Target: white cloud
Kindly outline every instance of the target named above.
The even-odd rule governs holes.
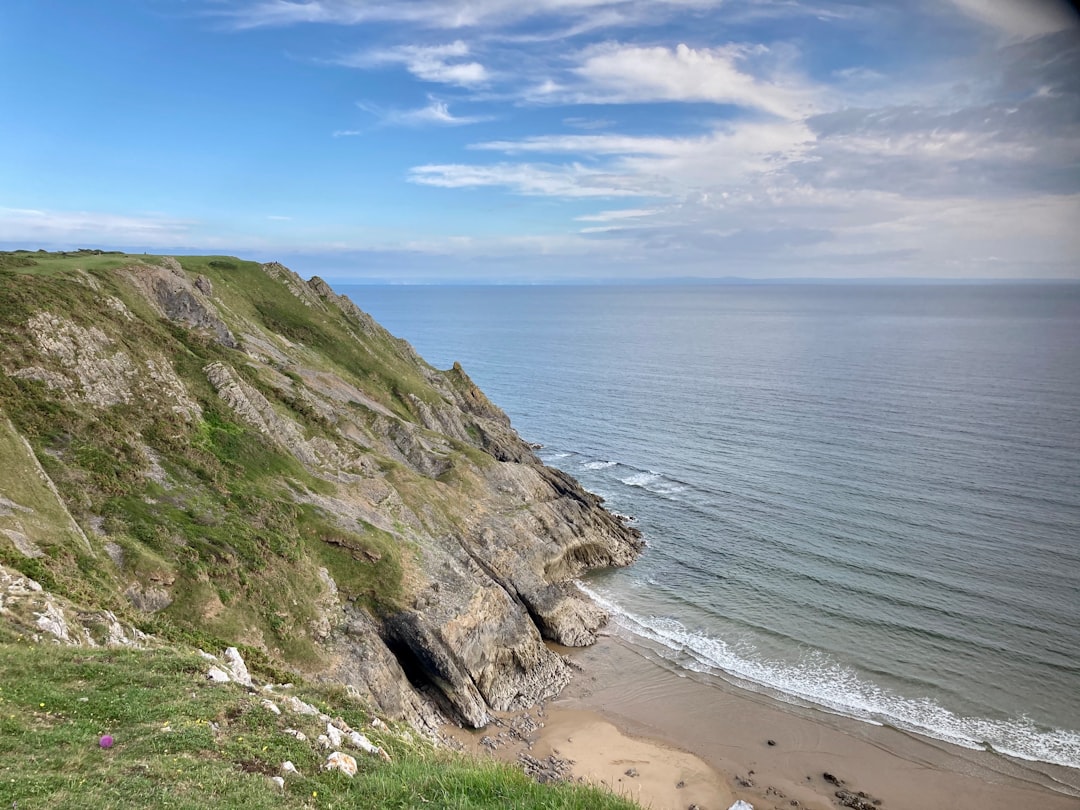
[[[489,116],[457,116],[451,113],[449,105],[445,102],[429,96],[429,103],[424,107],[406,110],[394,109],[385,109],[379,106],[364,102],[358,102],[357,106],[378,117],[380,125],[399,126],[423,126],[427,125],[454,126],[468,125],[490,120]],[[360,135],[361,131],[346,130],[334,135]]]
[[[568,198],[641,196],[642,192],[634,178],[588,168],[578,164],[555,166],[528,164],[499,163],[483,166],[456,164],[434,164],[414,167],[409,174],[409,181],[419,184],[448,188],[504,187],[525,196],[548,196]]]
[[[60,244],[127,244],[149,246],[174,246],[190,237],[194,222],[161,215],[133,216],[99,212],[73,211],[50,211],[14,208],[0,208],[0,242],[23,243],[34,246]]]
[[[1065,0],[951,0],[952,4],[964,14],[998,30],[1010,37],[1024,39],[1064,30],[1077,25],[1076,13]]]
[[[604,172],[620,176],[623,193],[634,191],[641,196],[681,196],[705,190],[718,191],[737,189],[750,182],[760,182],[784,169],[793,162],[805,159],[814,144],[814,133],[803,122],[745,122],[718,124],[710,134],[696,137],[678,137],[611,135],[567,135],[537,136],[516,141],[500,141],[475,144],[473,148],[508,153],[570,154],[608,160],[598,166],[573,164],[575,174]],[[556,197],[566,187],[554,186]]]
[[[622,209],[601,211],[596,214],[579,216],[575,218],[576,221],[591,222],[606,222],[617,221],[647,217],[660,213],[660,209]]]
[[[762,46],[731,45],[712,49],[695,49],[681,43],[675,49],[618,44],[604,44],[587,49],[581,64],[573,71],[585,82],[576,100],[596,103],[687,102],[706,102],[735,105],[762,111],[788,119],[798,119],[813,111],[818,92],[796,77],[779,74],[770,79],[762,79],[741,69],[741,65],[753,58],[759,61],[768,55],[768,50]]]
[[[469,56],[470,48],[465,42],[459,40],[447,44],[431,46],[406,45],[384,50],[358,53],[338,60],[339,64],[352,67],[369,67],[387,64],[401,64],[416,77],[426,82],[449,84],[464,87],[474,87],[485,84],[491,77],[483,65],[475,61],[460,61]]]
[[[412,23],[426,28],[454,30],[489,25],[509,25],[536,18],[552,18],[576,21],[577,25],[568,33],[590,30],[597,26],[656,19],[658,13],[664,16],[689,10],[718,7],[724,0],[533,0],[529,3],[518,0],[253,0],[234,4],[233,10],[225,12],[239,28],[282,26],[307,23],[329,23],[343,25],[357,25],[373,22],[391,22]]]

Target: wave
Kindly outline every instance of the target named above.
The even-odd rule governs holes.
[[[618,462],[613,461],[594,460],[596,461],[588,461],[581,464],[582,468],[588,470],[596,470],[607,469],[618,465]]]
[[[651,642],[649,646],[670,662],[690,671],[714,675],[725,674],[778,694],[781,699],[799,701],[872,724],[890,726],[975,750],[988,750],[1029,761],[1038,761],[1080,769],[1080,732],[1040,726],[1024,717],[1000,720],[959,715],[929,698],[910,698],[872,682],[821,652],[807,652],[795,663],[755,659],[754,651],[689,629],[679,621],[665,617],[635,615],[579,581],[578,587],[610,614],[615,625],[633,637]]]
[[[660,473],[652,471],[640,471],[619,479],[623,483],[629,486],[642,488],[655,494],[669,497],[686,490],[686,485],[667,478]]]

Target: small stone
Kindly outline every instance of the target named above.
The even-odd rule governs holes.
[[[357,773],[357,764],[355,758],[339,751],[335,751],[328,756],[324,769],[329,771],[337,769],[351,778]]]
[[[303,715],[315,715],[319,714],[318,710],[312,705],[301,700],[294,696],[289,696],[285,701],[287,708],[296,713]]]
[[[732,805],[727,810],[753,810],[753,805],[748,802],[742,800],[738,800]]]
[[[264,699],[260,701],[260,705],[265,709],[275,715],[280,715],[281,711],[279,707],[272,701],[268,699]]]
[[[624,772],[626,776],[633,777],[638,777],[639,773],[636,768],[631,767]]]
[[[285,785],[285,781],[283,777],[278,776],[270,777],[270,781],[277,786],[279,790],[284,791]]]
[[[683,789],[687,786],[684,780],[680,780],[676,785],[676,789]]]
[[[317,743],[321,748],[328,749],[332,747],[330,740],[325,734],[320,734],[317,739]]]
[[[308,738],[303,732],[296,729],[288,728],[284,729],[283,733],[293,737],[299,741],[306,741]]]
[[[212,666],[208,671],[206,676],[209,681],[214,684],[222,684],[227,683],[231,680],[228,674],[217,666]]]
[[[332,746],[336,748],[342,745],[343,738],[341,732],[332,724],[328,723],[326,727],[326,734]]]
[[[299,776],[299,772],[293,762],[289,761],[284,761],[280,768],[281,773],[285,775],[294,775]]]
[[[772,739],[768,739],[770,740],[767,740],[767,745],[771,747],[775,746],[776,745],[776,741]]]

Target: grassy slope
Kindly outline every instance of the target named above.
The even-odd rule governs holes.
[[[169,412],[167,402],[142,402],[96,409],[70,403],[38,382],[0,377],[0,408],[29,440],[68,503],[82,505],[81,518],[102,517],[106,533],[125,551],[125,568],[117,578],[105,556],[88,554],[70,543],[44,546],[45,558],[30,561],[0,541],[1,561],[84,603],[129,613],[118,579],[177,581],[172,606],[154,618],[132,616],[148,631],[161,633],[194,628],[233,644],[252,626],[279,658],[304,668],[318,667],[318,650],[302,630],[312,616],[310,584],[319,565],[327,565],[339,579],[343,594],[377,610],[392,609],[401,595],[403,549],[374,528],[363,534],[345,532],[315,510],[298,506],[291,495],[294,486],[332,493],[333,486],[308,474],[296,461],[236,418],[211,387],[201,369],[213,360],[229,362],[278,407],[315,435],[327,428],[295,401],[285,400],[232,352],[159,318],[109,271],[136,261],[156,261],[155,257],[106,255],[36,257],[35,265],[0,268],[0,336],[13,352],[30,341],[24,326],[29,313],[41,310],[65,316],[81,326],[103,328],[118,348],[138,360],[157,354],[167,356],[205,414],[199,425],[189,425]],[[249,322],[305,339],[304,363],[338,373],[407,417],[405,402],[395,392],[422,388],[417,372],[401,360],[391,339],[378,336],[359,343],[340,316],[313,311],[253,263],[220,257],[183,257],[189,270],[210,276],[232,322]],[[0,446],[0,491],[12,492],[21,476],[16,455]],[[172,480],[168,490],[144,476],[148,449],[159,457]],[[138,317],[133,323],[119,322],[102,294],[119,296]],[[77,281],[86,270],[103,289],[99,292]]]
[[[260,705],[260,698],[234,685],[212,686],[204,678],[207,662],[193,654],[169,648],[147,651],[89,649],[20,643],[0,631],[0,807],[27,810],[34,808],[203,808],[207,807],[282,808],[475,808],[537,810],[630,810],[636,806],[600,790],[578,786],[540,786],[512,768],[437,751],[422,740],[365,728],[366,712],[339,692],[298,689],[294,693],[363,732],[392,755],[392,763],[355,751],[360,771],[354,779],[319,769],[325,758],[312,742],[322,730],[316,718],[290,713],[275,716]],[[286,759],[294,763],[301,776],[288,778],[284,795],[268,780]],[[300,729],[310,738],[303,742],[283,733],[285,728]],[[112,749],[101,750],[98,739],[108,733],[116,740]]]

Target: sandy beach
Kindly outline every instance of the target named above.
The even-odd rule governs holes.
[[[891,810],[1017,810],[1024,808],[1075,810],[1080,807],[1080,771],[1039,763],[1018,762],[989,752],[970,750],[896,730],[785,703],[713,678],[687,676],[615,636],[604,636],[595,647],[565,652],[579,672],[558,700],[525,715],[509,715],[484,731],[455,733],[468,749],[514,762],[526,756],[554,772],[564,768],[570,776],[605,785],[653,810],[725,810],[739,798],[759,810],[798,807],[823,810],[842,806]]]

